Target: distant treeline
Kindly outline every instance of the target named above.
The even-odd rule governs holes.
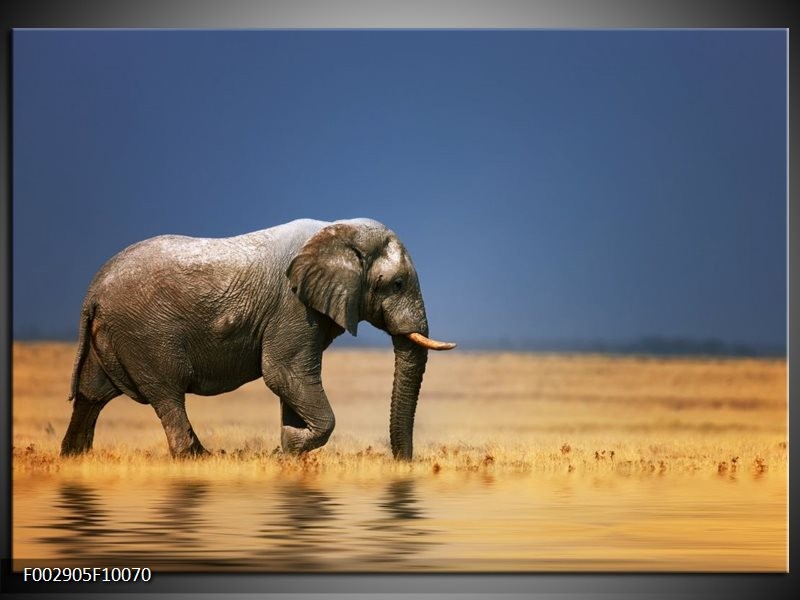
[[[478,343],[469,346],[478,349],[554,352],[568,352],[635,355],[677,356],[685,355],[692,356],[774,357],[786,357],[786,349],[784,344],[750,344],[729,342],[714,338],[702,339],[648,335],[629,341],[585,340],[531,340],[523,341],[499,340],[489,343]],[[460,344],[463,349],[468,344]]]
[[[698,339],[652,335],[648,335],[628,341],[588,340],[513,340],[505,338],[486,340],[455,339],[460,349],[466,350],[579,353],[668,356],[719,356],[742,357],[786,357],[786,349],[784,344],[751,344],[730,342],[714,338],[708,339]],[[367,344],[350,336],[342,336],[335,341],[335,347],[363,347]],[[387,342],[380,347],[390,346]]]
[[[627,353],[666,355],[696,355],[719,356],[764,357],[777,357],[786,355],[785,345],[753,345],[727,342],[717,339],[694,340],[683,338],[672,338],[656,336],[646,336],[628,345],[623,345],[621,350]]]

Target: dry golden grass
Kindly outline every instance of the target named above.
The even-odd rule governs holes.
[[[325,356],[323,380],[338,421],[327,446],[297,458],[279,452],[279,401],[258,380],[222,397],[189,397],[187,407],[196,432],[213,455],[200,460],[171,460],[163,431],[152,409],[124,397],[113,400],[100,416],[92,454],[63,460],[57,453],[73,407],[67,401],[74,344],[16,344],[13,349],[13,408],[14,556],[83,566],[116,557],[125,566],[137,557],[162,570],[329,571],[536,571],[591,570],[786,571],[787,418],[786,363],[782,360],[706,360],[463,352],[431,353],[416,418],[414,461],[394,462],[388,447],[388,421],[393,362],[392,351],[330,350]]]
[[[331,350],[324,355],[323,380],[337,419],[337,429],[326,447],[302,457],[287,457],[280,454],[278,401],[259,380],[221,397],[189,397],[186,404],[196,432],[214,456],[197,461],[174,461],[169,457],[163,431],[152,409],[123,396],[111,402],[99,419],[93,453],[76,459],[60,459],[57,451],[72,410],[67,398],[75,345],[58,343],[15,343],[13,349],[13,467],[16,472],[48,471],[157,470],[208,473],[223,470],[236,472],[377,471],[385,472],[504,471],[653,473],[704,472],[728,476],[786,474],[787,457],[786,361],[780,360],[686,359],[458,352],[431,355],[417,412],[414,462],[393,462],[388,447],[388,416],[393,364],[391,351]]]

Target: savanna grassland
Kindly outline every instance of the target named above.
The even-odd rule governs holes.
[[[15,471],[114,467],[226,469],[256,462],[259,468],[306,468],[311,461],[316,469],[473,470],[484,468],[519,471],[725,472],[732,471],[785,473],[787,433],[786,366],[783,360],[608,358],[604,356],[458,353],[431,355],[417,412],[415,432],[415,461],[410,465],[398,465],[390,459],[388,444],[388,410],[393,364],[391,352],[336,350],[326,353],[322,378],[337,418],[337,428],[328,445],[302,460],[286,460],[273,450],[279,446],[279,402],[259,380],[230,393],[213,397],[188,396],[188,413],[204,445],[217,453],[194,468],[170,460],[163,431],[152,409],[122,396],[109,403],[99,419],[93,456],[75,460],[58,459],[59,445],[72,411],[67,398],[74,353],[73,344],[15,344],[13,350],[13,435]]]
[[[163,431],[152,409],[120,396],[101,413],[91,455],[63,460],[57,452],[72,409],[67,398],[74,351],[73,343],[15,343],[13,349],[13,449],[15,557],[51,558],[72,551],[65,528],[61,546],[33,532],[46,508],[89,504],[134,538],[108,538],[92,555],[129,560],[148,543],[132,529],[157,518],[165,504],[184,511],[190,506],[208,536],[217,524],[226,535],[254,519],[261,523],[258,536],[239,537],[235,551],[217,536],[217,544],[197,543],[216,560],[217,568],[239,570],[749,570],[784,571],[786,563],[787,405],[785,360],[661,358],[469,352],[431,353],[416,416],[414,461],[393,462],[388,446],[388,420],[393,364],[391,350],[330,350],[324,355],[323,380],[338,423],[327,446],[299,458],[280,454],[278,401],[259,380],[223,396],[187,398],[188,414],[200,439],[214,455],[200,460],[172,461]],[[188,557],[166,553],[155,562],[167,568],[210,568],[200,550]],[[338,539],[337,560],[326,544],[330,536],[275,526],[288,516],[290,524],[310,520]],[[387,545],[405,549],[391,560],[374,550]]]

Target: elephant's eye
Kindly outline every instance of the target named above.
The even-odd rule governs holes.
[[[394,293],[400,292],[403,288],[404,283],[402,278],[398,278],[393,281],[392,285],[392,289]]]

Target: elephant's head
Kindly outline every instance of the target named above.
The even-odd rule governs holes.
[[[428,327],[424,304],[416,271],[406,249],[394,233],[378,222],[366,219],[336,222],[322,229],[307,242],[291,263],[287,272],[294,293],[306,305],[326,315],[355,336],[358,324],[363,319],[392,335],[395,354],[395,367],[390,420],[390,438],[393,455],[399,459],[410,459],[412,455],[412,439],[415,410],[427,359],[427,349],[442,350],[452,348],[456,345],[427,339]]]

